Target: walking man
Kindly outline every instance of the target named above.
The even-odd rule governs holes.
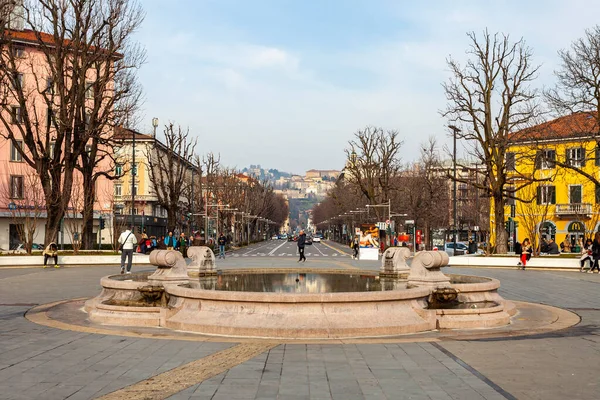
[[[182,232],[178,240],[176,245],[177,249],[181,252],[183,257],[187,259],[187,249],[189,244],[184,232]]]
[[[125,274],[125,261],[127,257],[127,274],[131,273],[132,260],[134,247],[138,244],[135,236],[130,229],[127,229],[123,232],[122,232],[118,240],[120,244],[121,256],[121,274]]]
[[[169,235],[164,239],[164,243],[168,251],[169,250],[173,250],[176,246],[176,239],[173,235],[173,232],[169,232]]]
[[[219,258],[225,259],[225,247],[227,240],[225,236],[221,233],[217,240],[219,247]]]
[[[306,239],[306,235],[302,229],[298,238],[297,244],[300,258],[299,258],[298,262],[302,262],[301,261],[305,262],[306,258],[304,254],[304,251]]]

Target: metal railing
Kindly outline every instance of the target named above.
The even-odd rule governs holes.
[[[568,203],[566,204],[556,204],[556,209],[555,211],[556,215],[591,215],[592,211],[592,205],[588,203]]]

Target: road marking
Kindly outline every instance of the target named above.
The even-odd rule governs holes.
[[[339,254],[335,253],[331,255],[334,257],[337,257],[338,255]]]
[[[104,400],[131,400],[164,399],[176,394],[190,387],[226,371],[255,357],[275,347],[279,343],[243,343],[215,353],[208,356],[152,377],[98,398]]]
[[[266,244],[252,249],[246,253],[243,254],[248,254],[259,249],[267,246],[271,244],[269,243]]]
[[[352,254],[350,253],[348,253],[344,251],[334,247],[326,243],[322,242],[320,242],[324,245],[337,252],[344,253],[350,255]]]
[[[271,251],[269,254],[269,255],[273,255],[276,250],[277,250],[286,244],[288,242],[283,241],[285,242],[282,243]]]
[[[315,247],[319,252],[320,254],[324,256],[325,254],[318,248],[321,246],[315,246]]]

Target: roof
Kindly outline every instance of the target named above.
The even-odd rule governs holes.
[[[598,135],[600,130],[596,116],[591,112],[579,112],[573,114],[557,118],[535,126],[530,128],[527,128],[510,135],[510,140],[513,142],[556,140],[574,138],[588,137]]]
[[[22,41],[32,43],[39,43],[38,37],[38,33],[31,30],[26,30],[20,31],[14,30],[10,30],[6,32],[8,36],[17,41]],[[43,43],[54,43],[55,41],[54,36],[43,32],[39,32],[40,38]]]
[[[126,141],[132,139],[134,134],[136,140],[155,140],[152,136],[145,134],[140,133],[136,131],[127,128],[119,127],[115,127],[115,133],[114,138],[117,140],[121,140]]]

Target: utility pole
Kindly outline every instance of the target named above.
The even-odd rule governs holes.
[[[135,188],[135,177],[137,174],[137,170],[135,162],[135,131],[132,130],[132,153],[131,176],[131,203],[132,201],[131,208],[131,229],[133,230],[135,224],[134,216]]]
[[[457,137],[456,139],[457,132],[462,131],[454,125],[447,126],[453,131],[453,229],[453,238],[454,248],[453,246],[454,253],[456,256],[457,238],[457,177],[456,154],[456,145]]]

